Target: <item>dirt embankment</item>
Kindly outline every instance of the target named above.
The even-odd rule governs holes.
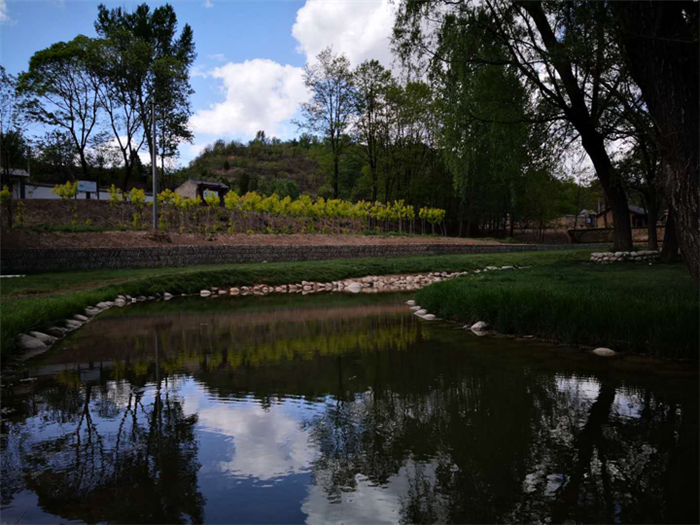
[[[171,242],[154,240],[152,234],[146,231],[82,232],[78,233],[58,232],[36,232],[17,230],[11,232],[3,231],[0,246],[5,249],[86,248],[111,248],[161,246],[264,245],[322,246],[344,245],[392,245],[425,244],[498,245],[497,241],[483,241],[476,239],[425,236],[397,237],[354,235],[297,234],[289,235],[267,234],[231,234],[219,233],[212,237],[199,234],[177,233],[167,235]]]

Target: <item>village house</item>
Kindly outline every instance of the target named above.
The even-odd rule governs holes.
[[[646,211],[642,208],[634,205],[629,205],[630,221],[633,228],[643,228],[648,226],[648,219]],[[598,226],[601,227],[612,228],[614,222],[612,210],[611,208],[607,208],[602,212],[598,218]]]

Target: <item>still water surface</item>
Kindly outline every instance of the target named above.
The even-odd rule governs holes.
[[[29,365],[29,378],[3,395],[2,448],[2,523],[108,522],[125,523],[227,523],[564,522],[698,522],[698,376],[652,373],[643,367],[630,368],[580,351],[527,341],[476,337],[445,323],[420,321],[405,306],[406,295],[346,296],[186,299],[110,310]]]

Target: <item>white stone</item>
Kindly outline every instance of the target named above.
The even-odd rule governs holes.
[[[201,290],[200,292],[200,296],[205,297],[211,296],[212,292],[209,290]]]
[[[67,327],[72,330],[73,330],[78,328],[84,324],[79,321],[72,319],[66,319],[65,322]]]
[[[164,298],[164,300],[170,300],[173,296],[173,295],[167,292],[165,292],[163,296]]]
[[[415,310],[414,314],[419,316],[423,316],[423,315],[427,314],[427,310],[423,309],[420,309],[416,311]]]
[[[74,314],[74,319],[78,320],[79,321],[84,322],[88,321],[88,317],[84,316],[85,315],[76,314],[75,316]]]
[[[413,305],[415,306],[411,306],[410,309],[416,311],[421,310],[421,307],[417,305]]]
[[[101,312],[101,309],[93,307],[88,307],[86,308],[85,309],[85,314],[90,317],[94,317],[95,316]]]
[[[471,326],[470,329],[473,331],[477,332],[481,332],[485,331],[489,329],[489,325],[486,322],[480,321]]]
[[[18,338],[18,343],[20,347],[24,350],[44,350],[47,348],[46,344],[37,338],[25,334],[21,334]]]
[[[348,291],[352,293],[358,293],[362,290],[362,286],[361,284],[357,282],[352,281],[344,288]]]
[[[424,320],[429,320],[427,321],[433,320],[435,319],[435,315],[431,314],[424,314],[426,315],[422,316]]]
[[[33,337],[39,340],[45,344],[48,345],[53,344],[56,340],[57,342],[57,337],[52,336],[47,334],[35,331],[31,331],[29,334]]]
[[[592,353],[598,356],[605,357],[611,357],[617,354],[614,350],[608,348],[600,347],[592,351]]]

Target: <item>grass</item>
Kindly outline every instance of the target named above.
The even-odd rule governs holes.
[[[485,254],[472,254],[394,258],[388,258],[235,265],[225,265],[148,269],[99,270],[30,275],[22,278],[0,279],[0,346],[3,359],[11,354],[18,334],[46,327],[83,310],[85,306],[114,298],[117,294],[144,295],[167,292],[174,293],[194,293],[211,286],[240,286],[260,283],[275,284],[297,283],[303,280],[326,282],[351,277],[437,271],[471,270],[493,264],[548,265],[567,260],[583,261],[589,257],[591,250],[557,250],[550,252],[532,252]]]
[[[525,335],[529,334],[566,343],[608,347],[618,350],[648,353],[662,357],[698,359],[700,310],[697,296],[686,268],[682,263],[663,265],[590,265],[572,257],[520,271],[497,271],[473,275],[447,282],[437,283],[418,292],[417,303],[438,317],[469,323],[485,320],[500,333]]]

